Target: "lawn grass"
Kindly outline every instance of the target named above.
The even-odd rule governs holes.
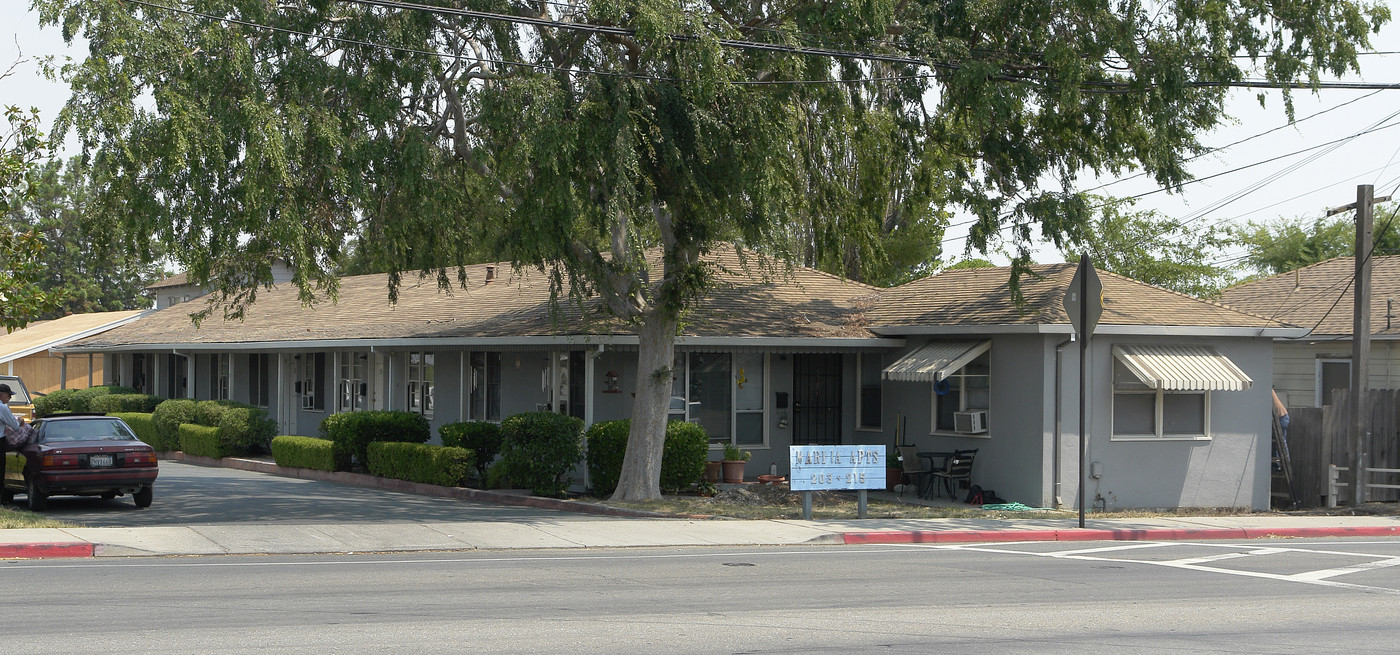
[[[47,528],[59,528],[82,527],[78,525],[48,518],[41,514],[33,512],[14,506],[0,507],[0,529]]]

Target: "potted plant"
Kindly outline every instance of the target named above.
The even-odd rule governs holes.
[[[722,464],[723,478],[725,483],[738,483],[743,481],[745,466],[751,456],[751,452],[742,450],[730,443],[724,446],[724,452]]]
[[[704,478],[705,481],[713,484],[721,480],[721,473],[722,461],[705,461]]]

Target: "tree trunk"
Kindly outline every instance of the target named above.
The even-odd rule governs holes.
[[[674,316],[662,316],[667,312],[661,307],[654,307],[638,330],[639,344],[636,390],[629,436],[618,485],[612,499],[626,501],[656,500],[661,498],[659,482],[666,424],[671,393],[677,320]]]

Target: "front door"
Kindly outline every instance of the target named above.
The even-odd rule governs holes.
[[[842,356],[838,354],[797,354],[793,360],[793,445],[841,445]]]

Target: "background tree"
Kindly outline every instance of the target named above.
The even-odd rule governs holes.
[[[1220,290],[1231,283],[1233,276],[1230,267],[1209,263],[1219,260],[1223,247],[1228,243],[1217,228],[1181,224],[1153,212],[1138,212],[1126,211],[1132,204],[1101,199],[1102,205],[1084,242],[1077,247],[1063,250],[1067,262],[1077,262],[1082,252],[1087,252],[1096,267],[1150,284],[1198,297],[1209,298],[1217,296]]]
[[[1247,279],[1276,275],[1336,257],[1353,256],[1355,249],[1355,220],[1353,212],[1329,217],[1299,217],[1249,222],[1242,226],[1228,228],[1229,237],[1247,249],[1241,264]],[[1400,254],[1400,225],[1395,224],[1398,211],[1394,206],[1376,205],[1373,217],[1373,245],[1375,255]]]
[[[29,227],[28,231],[38,234],[43,247],[38,263],[41,277],[35,282],[40,290],[56,298],[57,306],[37,316],[41,319],[55,318],[68,314],[148,308],[152,303],[144,294],[145,286],[165,276],[163,269],[151,261],[162,256],[161,244],[149,244],[138,252],[119,246],[121,239],[114,239],[111,231],[91,232],[92,227],[111,228],[105,221],[85,216],[85,212],[97,211],[88,182],[76,160],[65,166],[61,160],[52,159],[35,167],[31,174],[27,197],[11,207],[7,223]]]
[[[981,252],[1003,240],[1015,248],[1018,267],[1029,263],[1034,225],[1057,244],[1082,241],[1091,219],[1086,198],[1072,190],[1081,172],[1116,173],[1141,166],[1165,186],[1185,181],[1184,157],[1201,151],[1196,135],[1221,121],[1227,83],[1256,73],[1289,86],[1355,68],[1355,51],[1389,14],[1364,2],[1182,0],[1109,6],[1099,0],[787,2],[612,0],[550,2],[434,0],[430,6],[385,0],[204,0],[194,9],[161,7],[162,0],[35,0],[43,20],[88,38],[89,57],[63,71],[75,91],[57,126],[75,131],[123,234],[160,236],[195,282],[210,284],[233,316],[271,279],[270,259],[290,262],[306,303],[333,289],[347,239],[385,266],[466,261],[484,238],[519,266],[546,270],[557,297],[589,298],[638,334],[639,380],[618,498],[659,497],[658,475],[679,317],[713,284],[704,254],[727,242],[788,262],[809,242],[817,260],[857,253],[861,266],[909,267],[881,250],[897,224],[914,226],[910,262],[936,250],[916,237],[936,232],[941,213],[955,206],[977,217],[969,243]],[[428,269],[444,287],[454,283],[450,269]],[[808,225],[809,239],[793,239],[793,226]]]
[[[41,258],[44,248],[38,234],[8,222],[0,227],[0,323],[8,333],[35,320],[55,304],[55,297],[41,289],[37,283],[42,274]],[[30,193],[30,172],[35,163],[44,156],[45,150],[37,109],[25,112],[15,105],[6,105],[2,108],[10,128],[0,138],[0,216],[5,215],[9,208],[24,200]],[[23,60],[18,60],[0,74],[0,79],[10,76]]]

